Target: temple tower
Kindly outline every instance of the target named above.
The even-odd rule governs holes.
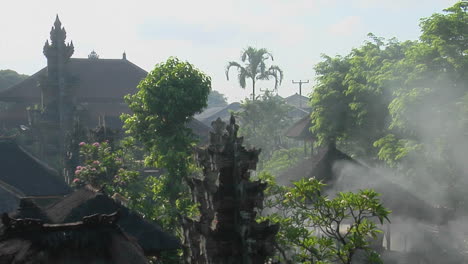
[[[69,102],[71,98],[69,89],[67,89],[67,80],[68,78],[67,63],[74,51],[73,42],[65,44],[66,32],[57,15],[54,25],[51,30],[50,35],[51,45],[47,39],[43,49],[43,52],[47,59],[47,79],[41,84],[42,100],[42,107],[49,112],[56,112],[59,123],[62,123],[66,118],[65,112],[68,112],[64,108]]]
[[[70,59],[74,51],[73,42],[65,43],[66,36],[66,32],[57,15],[56,19],[50,33],[50,44],[48,39],[43,47],[43,52],[47,60],[47,74],[40,79],[39,84],[41,92],[41,100],[40,111],[36,111],[35,117],[32,121],[34,127],[39,133],[41,149],[40,156],[51,164],[55,164],[55,168],[63,168],[64,158],[66,155],[65,145],[67,140],[67,136],[72,128],[75,111],[75,102],[71,82],[71,76],[68,68]]]

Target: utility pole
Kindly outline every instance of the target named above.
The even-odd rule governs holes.
[[[302,108],[302,84],[307,83],[309,83],[309,80],[305,81],[300,80],[300,81],[297,82],[297,81],[292,80],[292,83],[295,84],[299,84],[299,94],[301,97],[300,97],[301,99],[299,100],[300,106],[300,108]]]

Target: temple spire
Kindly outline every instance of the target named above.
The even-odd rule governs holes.
[[[54,23],[54,27],[57,28],[61,28],[61,22],[57,13],[56,18],[56,19]]]
[[[72,42],[68,44],[65,43],[66,35],[66,31],[61,22],[58,15],[57,15],[53,26],[50,32],[50,45],[48,39],[44,46],[44,54],[49,60],[49,57],[53,56],[57,58],[62,56],[63,61],[67,61],[70,58],[74,51],[74,47]]]

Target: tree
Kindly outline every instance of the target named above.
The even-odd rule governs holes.
[[[371,40],[344,57],[327,58],[316,66],[318,81],[312,96],[312,129],[322,143],[329,141],[335,141],[350,154],[376,162],[382,161],[398,170],[415,184],[427,184],[429,178],[437,184],[441,196],[437,198],[433,195],[425,197],[452,207],[463,208],[460,203],[467,203],[462,190],[468,186],[465,162],[462,157],[468,143],[468,139],[463,131],[466,127],[467,113],[468,68],[467,49],[468,28],[467,1],[461,1],[444,10],[444,14],[437,14],[421,19],[420,25],[422,32],[419,40],[401,42],[394,40],[384,40],[371,35]]]
[[[274,212],[267,216],[261,217],[260,221],[268,220],[280,224],[280,230],[277,236],[278,243],[276,247],[279,254],[275,257],[282,263],[336,263],[349,264],[356,258],[359,252],[364,252],[372,263],[378,263],[380,259],[371,242],[382,232],[378,229],[376,222],[383,224],[387,220],[390,212],[382,204],[378,198],[379,194],[372,190],[361,190],[356,193],[349,192],[339,193],[332,199],[323,194],[324,184],[314,178],[301,180],[293,183],[293,187],[280,186],[275,183],[274,177],[267,173],[258,176],[269,184],[266,192],[265,209]]]
[[[388,106],[391,119],[388,135],[374,143],[379,150],[379,157],[403,171],[420,182],[427,182],[428,176],[437,183],[444,196],[437,199],[443,200],[448,206],[463,210],[468,202],[464,194],[468,184],[465,161],[462,154],[468,145],[468,138],[464,132],[466,116],[466,100],[468,85],[468,46],[466,42],[468,35],[468,1],[461,1],[444,10],[444,14],[434,14],[430,17],[421,19],[420,25],[422,32],[420,39],[414,46],[406,51],[404,57],[393,69],[393,74],[405,80],[396,89],[394,98]],[[392,144],[396,139],[400,144]],[[425,164],[422,166],[414,166],[414,164]]]
[[[375,159],[376,153],[372,143],[384,135],[388,127],[389,113],[388,106],[392,98],[392,93],[401,80],[389,72],[404,56],[404,52],[412,46],[412,42],[401,43],[395,40],[385,41],[370,34],[371,40],[360,47],[353,49],[351,53],[346,56],[329,57],[324,55],[324,61],[316,65],[317,81],[311,100],[313,110],[311,115],[312,123],[312,130],[318,138],[320,143],[325,144],[337,142],[350,153],[371,159]]]
[[[306,158],[304,151],[302,147],[298,147],[294,148],[285,149],[279,149],[273,152],[270,159],[267,160],[263,165],[262,170],[272,174],[273,176],[278,177],[283,173],[289,169],[295,166],[300,162]]]
[[[180,216],[195,208],[188,202],[187,186],[183,183],[186,176],[193,172],[192,149],[196,141],[195,137],[187,125],[195,113],[199,112],[205,107],[211,87],[211,79],[187,62],[182,62],[172,57],[165,62],[157,65],[137,87],[138,91],[132,95],[127,95],[125,99],[133,113],[122,115],[125,129],[143,144],[148,153],[145,159],[145,164],[161,168],[165,168],[167,173],[158,178],[152,177],[147,180],[147,187],[152,193],[152,200],[158,202],[158,208],[154,208],[154,214],[157,219],[175,232],[180,232]]]
[[[215,90],[212,90],[209,95],[208,98],[207,106],[208,108],[215,107],[222,107],[227,106],[227,98],[221,93]]]
[[[283,79],[283,71],[277,66],[272,65],[267,69],[266,62],[267,58],[273,60],[273,55],[264,48],[258,49],[252,47],[248,47],[242,51],[241,60],[246,66],[241,66],[238,62],[230,61],[226,67],[226,76],[229,81],[229,71],[231,67],[236,67],[238,70],[238,78],[241,88],[245,89],[246,85],[246,80],[251,78],[252,82],[252,98],[253,102],[256,98],[255,96],[256,80],[268,80],[273,77],[275,80],[275,84],[274,89],[276,90],[281,83]]]
[[[8,88],[14,85],[27,78],[28,76],[29,75],[19,74],[15,71],[7,69],[5,70],[0,70],[0,91],[4,89]]]
[[[284,131],[291,125],[292,122],[287,113],[291,110],[291,106],[285,103],[281,97],[272,94],[272,92],[266,91],[260,99],[255,101],[247,99],[242,103],[241,108],[243,110],[238,113],[241,125],[240,134],[244,136],[247,143],[254,146],[262,149],[262,159],[267,160],[275,150],[282,148],[283,144],[282,140]]]

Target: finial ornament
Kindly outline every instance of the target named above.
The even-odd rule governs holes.
[[[99,59],[99,56],[93,49],[89,55],[88,54],[88,59]]]
[[[54,23],[55,28],[61,28],[61,22],[57,13],[56,18],[56,19]]]
[[[66,31],[61,22],[57,13],[54,25],[50,32],[50,41],[51,39],[50,45],[48,39],[46,42],[43,50],[44,54],[48,59],[52,54],[61,53],[59,56],[63,56],[65,61],[69,59],[74,52],[74,48],[73,43],[67,44],[65,43],[66,35]],[[63,50],[60,53],[59,50]]]

